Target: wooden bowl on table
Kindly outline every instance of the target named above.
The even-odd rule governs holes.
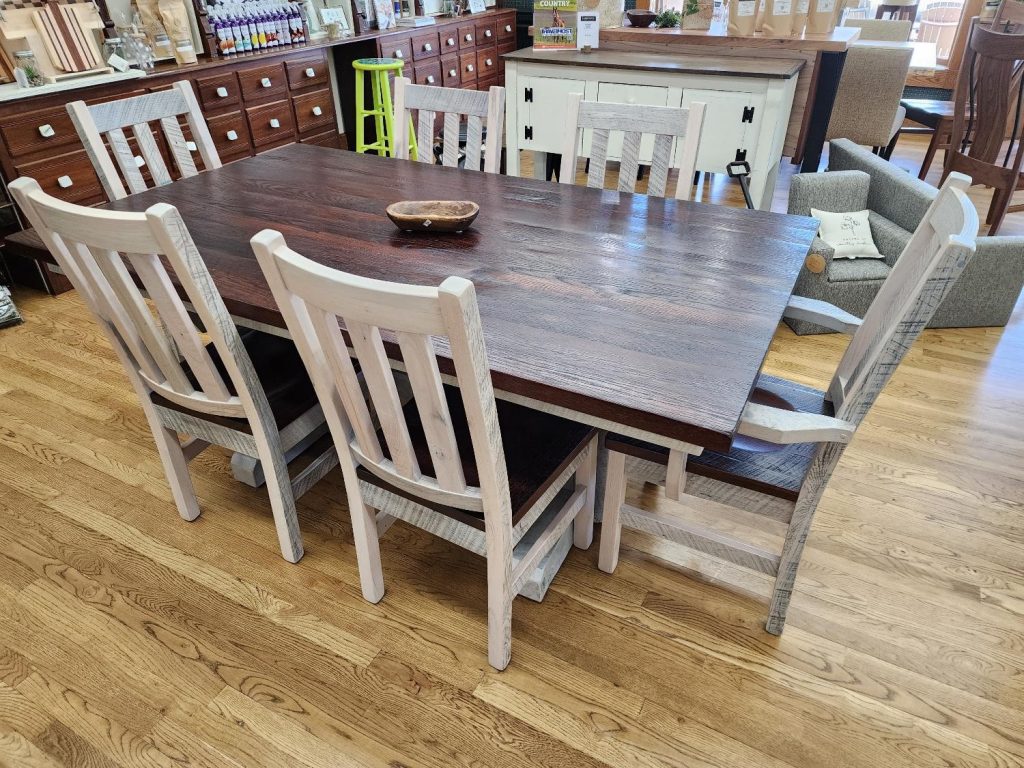
[[[386,210],[388,216],[396,226],[405,231],[416,232],[460,232],[469,228],[479,213],[479,206],[473,201],[401,201],[389,205]]]
[[[632,27],[646,28],[655,22],[657,15],[647,10],[641,9],[633,9],[626,12],[626,16]]]

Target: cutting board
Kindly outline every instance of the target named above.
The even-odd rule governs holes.
[[[95,51],[95,42],[90,39],[93,31],[84,29],[79,18],[71,7],[54,2],[50,2],[41,9],[34,12],[33,22],[41,37],[51,60],[55,67],[66,72],[81,72],[96,69],[102,65]]]

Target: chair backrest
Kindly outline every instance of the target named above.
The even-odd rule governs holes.
[[[829,389],[829,395],[838,418],[859,424],[917,337],[929,321],[973,255],[979,225],[977,213],[966,193],[971,179],[954,173],[941,189],[876,296],[844,353]]]
[[[366,469],[404,493],[455,508],[484,512],[486,535],[511,535],[511,510],[506,465],[474,285],[462,277],[449,277],[438,288],[407,285],[359,277],[323,266],[290,250],[279,232],[264,230],[252,239],[253,248],[315,386],[340,454],[352,456]],[[447,346],[466,415],[479,482],[477,488],[467,484],[436,355]],[[401,353],[433,467],[433,477],[425,473],[416,455],[385,345]],[[367,388],[365,394],[338,323],[341,319]],[[376,413],[384,439],[382,445],[372,418]]]
[[[634,193],[640,164],[641,142],[644,135],[654,135],[653,148],[647,194],[662,197],[666,196],[669,169],[674,165],[679,171],[674,198],[690,200],[705,109],[705,103],[694,102],[687,108],[680,108],[584,101],[580,94],[569,94],[566,128],[566,143],[563,150],[559,178],[560,183],[574,184],[581,130],[591,130],[591,141],[587,187],[604,188],[610,135],[617,131],[623,134],[617,190],[623,192]]]
[[[410,159],[409,123],[413,112],[417,112],[416,122],[417,160],[434,164],[433,143],[436,116],[440,113],[444,115],[442,165],[449,167],[458,167],[461,128],[464,116],[466,121],[465,144],[465,169],[479,170],[482,151],[485,172],[498,173],[504,128],[505,88],[492,85],[487,92],[479,91],[415,85],[406,78],[400,77],[395,80],[394,130],[396,134],[395,143],[395,156],[402,159]],[[487,130],[486,142],[482,139],[485,118]]]
[[[858,27],[861,31],[858,40],[869,41],[905,42],[909,40],[913,24],[911,20],[893,19],[863,19],[847,18],[842,25],[848,27]]]
[[[64,272],[109,335],[134,382],[186,408],[206,414],[242,418],[269,411],[265,397],[237,331],[177,209],[164,203],[153,205],[145,213],[115,212],[73,205],[45,194],[34,179],[22,177],[9,184],[13,196]],[[232,395],[227,382],[214,363],[179,294],[161,257],[165,258],[216,349],[237,394]],[[152,302],[148,304],[130,272],[129,266]]]
[[[857,143],[872,146],[886,146],[893,133],[894,118],[900,106],[913,53],[911,45],[883,42],[854,42],[848,49],[825,138],[847,138]]]
[[[1024,57],[1024,35],[995,32],[978,24],[976,18],[972,24],[954,95],[954,118],[951,144],[944,161],[945,169],[969,173],[979,182],[992,183],[985,174],[986,166],[1000,166],[1019,171],[1024,150],[1024,142],[1018,143],[1014,161],[1010,166],[1010,157],[1014,144],[1021,136],[1021,115],[1024,80],[1021,74]],[[1011,122],[1013,131],[1003,159],[999,159]]]
[[[170,89],[114,101],[90,105],[82,101],[71,102],[66,107],[109,200],[116,200],[148,189],[141,169],[144,164],[155,187],[171,183],[172,179],[159,148],[152,124],[158,125],[181,177],[197,176],[198,170],[189,145],[194,144],[207,170],[221,167],[219,156],[189,81],[178,81]],[[135,140],[138,156],[133,150],[123,130],[130,127]],[[184,118],[192,139],[186,139],[180,118]]]

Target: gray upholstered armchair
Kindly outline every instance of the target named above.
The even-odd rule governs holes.
[[[884,259],[833,260],[833,250],[817,238],[794,289],[794,295],[825,301],[854,315],[863,316],[885,278],[927,210],[938,190],[845,138],[830,141],[828,172],[793,176],[788,209],[791,214],[810,215],[810,208],[841,212],[868,209],[872,236]],[[976,254],[933,317],[929,327],[1006,326],[1024,284],[1024,237],[978,237]],[[828,333],[829,329],[804,320],[787,318],[786,322],[798,334]]]

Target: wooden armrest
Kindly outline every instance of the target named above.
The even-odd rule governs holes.
[[[822,442],[849,443],[857,427],[851,423],[828,416],[791,411],[749,402],[744,409],[737,432],[742,435],[781,445],[797,443]]]
[[[827,302],[806,297],[794,296],[790,297],[789,303],[784,311],[783,316],[788,318],[809,321],[840,332],[852,334],[863,324],[861,319]]]

